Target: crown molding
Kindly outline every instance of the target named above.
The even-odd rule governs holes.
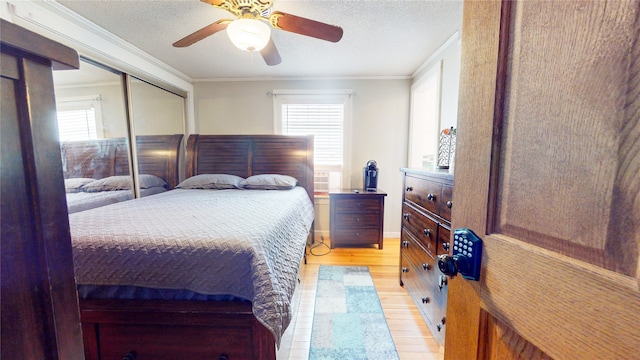
[[[203,78],[193,79],[193,83],[216,82],[238,82],[277,81],[332,81],[355,80],[411,80],[412,76],[361,76],[329,77],[307,77],[283,76],[281,77],[274,76],[270,77],[261,77],[239,78]]]
[[[414,79],[421,74],[422,71],[431,63],[440,56],[442,52],[443,52],[453,43],[459,40],[460,36],[459,31],[456,31],[420,66],[409,78]]]
[[[65,7],[55,1],[24,1],[5,1],[8,11],[12,16],[12,22],[47,37],[51,38],[75,49],[81,55],[104,64],[115,69],[152,82],[167,83],[189,92],[192,91],[192,79],[185,74],[173,68]]]

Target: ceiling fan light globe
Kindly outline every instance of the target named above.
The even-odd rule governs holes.
[[[255,19],[236,19],[227,26],[227,33],[232,43],[241,50],[248,51],[260,51],[266,46],[270,38],[271,29],[265,22]]]

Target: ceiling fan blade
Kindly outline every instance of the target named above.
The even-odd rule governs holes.
[[[267,65],[272,66],[277,65],[281,63],[281,57],[274,43],[272,38],[270,38],[266,46],[260,52]]]
[[[225,30],[227,26],[232,20],[223,19],[204,27],[178,41],[172,44],[175,47],[186,47],[191,45],[203,39],[220,31]]]
[[[269,16],[269,20],[274,27],[287,31],[320,39],[332,42],[337,42],[343,37],[343,29],[340,27],[293,15],[276,11],[275,11]]]

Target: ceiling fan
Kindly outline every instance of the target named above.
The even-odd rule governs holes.
[[[201,1],[230,12],[238,19],[222,19],[202,28],[174,43],[173,47],[187,47],[209,36],[226,29],[231,40],[237,48],[248,51],[259,51],[268,66],[272,66],[281,63],[281,57],[270,35],[271,30],[267,23],[275,28],[332,42],[338,42],[342,37],[344,30],[340,27],[277,11],[272,11],[273,0],[201,0]]]

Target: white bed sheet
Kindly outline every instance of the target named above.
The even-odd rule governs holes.
[[[157,289],[187,290],[207,295],[231,295],[251,301],[254,315],[273,333],[278,344],[291,319],[291,298],[295,288],[308,233],[314,218],[313,205],[304,189],[298,187],[292,190],[190,190],[176,189],[157,195],[72,214],[69,216],[73,243],[75,271],[78,285],[136,286]]]
[[[70,214],[120,202],[133,199],[131,190],[114,190],[110,191],[66,193],[68,213]],[[145,196],[152,195],[167,191],[165,188],[159,187],[154,187],[146,189],[141,189],[141,196]]]

